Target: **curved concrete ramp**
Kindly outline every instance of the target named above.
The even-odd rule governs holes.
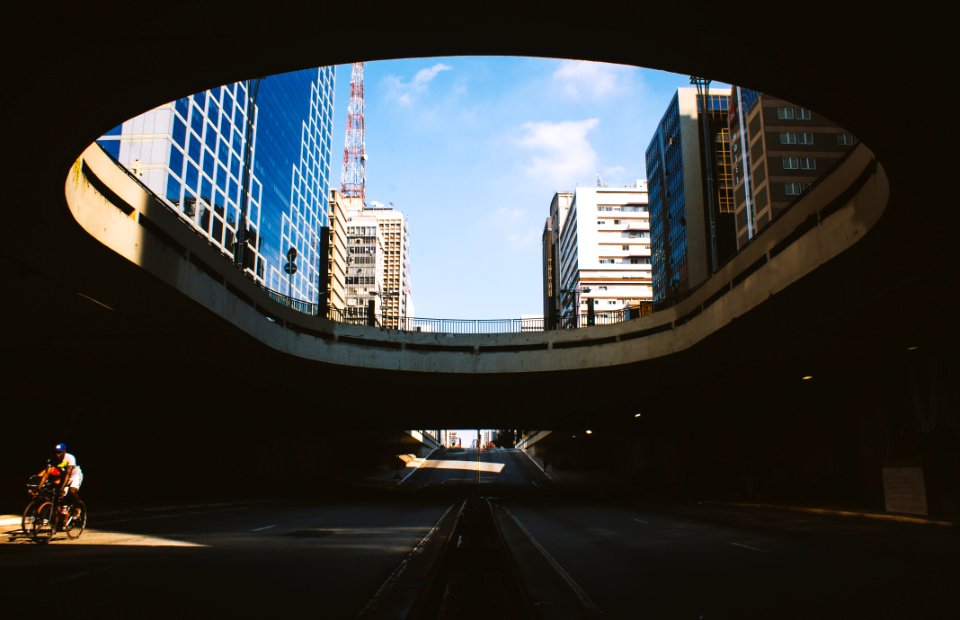
[[[823,177],[795,205],[681,303],[662,312],[615,325],[521,334],[465,335],[408,332],[343,324],[305,315],[282,305],[233,267],[233,263],[188,227],[174,212],[94,144],[85,150],[65,183],[67,203],[78,223],[96,240],[276,351],[327,364],[404,371],[465,374],[553,372],[633,364],[675,354],[695,345],[856,244],[883,215],[890,194],[886,176],[870,150],[861,144]]]

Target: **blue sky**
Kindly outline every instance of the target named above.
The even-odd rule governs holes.
[[[690,77],[634,67],[563,60],[501,57],[454,57],[371,62],[365,66],[367,181],[367,200],[393,204],[407,216],[411,242],[411,275],[415,316],[433,318],[512,318],[541,313],[541,234],[554,192],[595,185],[598,173],[607,185],[627,185],[645,177],[644,152],[656,125],[678,86],[688,86]],[[339,186],[351,66],[337,66],[331,184]]]

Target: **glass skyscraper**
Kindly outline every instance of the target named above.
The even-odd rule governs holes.
[[[712,90],[707,94],[706,109],[711,117],[710,144],[712,159],[712,192],[707,186],[703,160],[703,148],[699,121],[704,107],[694,88],[680,88],[677,92],[664,114],[646,151],[646,166],[648,178],[652,263],[653,298],[655,303],[677,301],[702,282],[727,258],[735,252],[733,221],[733,178],[729,154],[730,143],[726,117],[729,106],[729,91]],[[715,243],[718,264],[712,264],[711,247]],[[713,205],[714,231],[710,231],[711,201]],[[705,198],[712,194],[712,201]]]
[[[244,262],[249,274],[266,287],[305,301],[317,302],[320,234],[328,219],[329,174],[332,148],[334,67],[322,67],[266,77],[255,90],[252,81],[225,85],[168,103],[127,121],[105,134],[98,142],[232,261],[234,255],[237,225],[244,201],[243,168],[249,138],[251,168],[247,211],[248,249]],[[297,273],[291,278],[283,271],[287,253],[292,246],[297,252]]]

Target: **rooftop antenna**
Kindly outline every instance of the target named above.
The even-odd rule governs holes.
[[[348,113],[341,180],[341,193],[344,197],[361,199],[361,204],[365,204],[365,167],[366,161],[364,127],[364,113],[365,107],[363,82],[364,72],[364,62],[355,62],[352,67]]]

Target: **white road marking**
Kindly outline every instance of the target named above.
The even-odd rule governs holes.
[[[632,519],[636,522],[637,522],[649,525],[649,524],[647,521],[637,518]]]
[[[233,507],[221,508],[192,512],[179,512],[168,514],[123,518],[119,519],[97,520],[96,523],[97,526],[109,524],[155,520],[160,520],[187,516],[191,516],[230,511],[248,510],[252,506],[241,506],[239,507]]]
[[[272,525],[268,525],[256,528],[251,530],[253,532],[257,532],[262,531],[276,527],[276,524],[270,524]]]
[[[120,562],[108,565],[92,568],[88,570],[76,573],[60,578],[52,580],[50,583],[57,583],[76,579],[88,575],[106,571],[126,565],[128,562]]]
[[[765,553],[768,551],[759,548],[744,544],[735,542],[729,542],[730,545],[758,552]]]
[[[591,616],[601,615],[603,613],[573,579],[543,546],[507,507],[499,506],[503,511],[515,524],[519,529],[527,538],[532,545],[537,549],[559,577],[563,580],[578,599],[580,603]]]

